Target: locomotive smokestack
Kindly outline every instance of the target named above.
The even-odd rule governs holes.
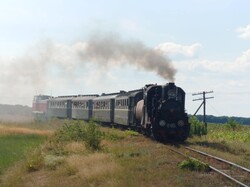
[[[170,81],[174,81],[176,72],[176,70],[173,66],[170,60],[164,56],[158,51],[147,47],[139,41],[125,41],[121,40],[118,36],[113,34],[105,35],[99,34],[92,35],[87,42],[86,47],[84,51],[80,51],[79,53],[83,61],[90,61],[95,62],[104,67],[111,65],[116,66],[127,64],[133,65],[141,69],[141,68],[145,70],[155,72],[162,77]]]

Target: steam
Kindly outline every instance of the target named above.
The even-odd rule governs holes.
[[[67,89],[64,85],[68,84],[67,88],[73,87],[74,84],[70,85],[72,81],[80,80],[79,85],[89,77],[89,85],[93,85],[95,78],[91,78],[91,76],[86,76],[89,66],[97,66],[95,72],[98,71],[100,75],[104,75],[111,69],[115,67],[122,67],[126,65],[134,66],[147,71],[156,73],[163,78],[170,81],[174,81],[176,71],[169,59],[164,56],[158,51],[147,47],[139,41],[130,40],[124,41],[118,35],[112,34],[104,34],[96,33],[91,35],[86,42],[77,42],[71,45],[68,45],[57,43],[50,41],[44,41],[35,46],[25,54],[21,56],[9,59],[0,58],[1,69],[0,70],[1,77],[0,82],[0,103],[4,104],[26,104],[30,105],[34,94],[44,93],[44,91],[52,88],[57,90],[61,84],[61,89]],[[64,93],[68,90],[60,90]]]
[[[111,63],[112,65],[117,66],[127,64],[141,68],[145,70],[156,72],[160,76],[167,80],[174,81],[176,71],[172,65],[169,59],[164,56],[158,51],[149,48],[144,45],[138,41],[123,41],[117,36],[108,35],[104,36],[99,34],[100,35],[92,35],[92,36],[87,43],[85,50],[79,52],[80,56],[83,61],[92,61],[97,63],[102,66],[107,66]]]

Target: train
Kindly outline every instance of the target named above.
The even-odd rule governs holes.
[[[172,82],[171,82],[164,85],[148,84],[141,88],[136,90],[126,91],[120,91],[115,93],[101,94],[61,96],[55,97],[44,95],[38,95],[34,96],[32,108],[34,115],[45,116],[46,118],[50,118],[57,117],[55,118],[82,120],[89,121],[92,117],[95,121],[112,126],[116,125],[136,130],[148,136],[153,136],[158,141],[174,140],[179,141],[184,141],[189,137],[190,125],[188,121],[188,116],[185,110],[185,93],[183,89],[177,86]]]

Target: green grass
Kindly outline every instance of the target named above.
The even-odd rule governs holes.
[[[14,134],[12,135],[0,136],[0,174],[2,174],[8,167],[12,165],[16,162],[25,158],[25,154],[29,151],[30,151],[34,148],[40,144],[45,141],[46,137],[45,136],[35,135],[23,135]]]
[[[193,160],[183,161],[185,158],[166,149],[165,145],[148,138],[131,130],[122,131],[114,128],[106,128],[94,126],[90,124],[81,123],[77,121],[62,121],[58,125],[54,124],[55,127],[54,132],[42,146],[36,146],[46,138],[39,136],[27,135],[17,135],[13,134],[0,137],[0,153],[8,151],[2,147],[12,147],[10,153],[14,151],[20,161],[8,170],[0,179],[0,186],[87,186],[174,186],[227,186],[228,184],[221,178],[215,174],[212,174],[205,169],[203,171],[203,166]],[[209,125],[208,134],[204,136],[194,136],[189,138],[187,143],[194,147],[206,149],[205,151],[213,153],[218,156],[229,157],[244,166],[250,163],[249,157],[250,151],[249,141],[241,141],[240,138],[232,140],[226,136],[221,136],[220,133],[227,133],[242,134],[249,130],[249,128],[242,127],[232,130],[225,126],[213,125]],[[92,144],[92,138],[100,143],[100,147],[97,149],[89,150],[87,142],[89,139]],[[192,170],[181,169],[179,165],[186,166]],[[86,137],[87,130],[91,137]],[[4,145],[4,137],[8,143]],[[45,127],[50,124],[44,124]]]
[[[232,129],[227,125],[218,125],[213,124],[209,125],[209,131],[208,135],[210,138],[227,141],[248,142],[250,142],[250,126],[238,126],[237,129]]]
[[[206,172],[210,171],[209,165],[205,163],[203,163],[197,160],[192,158],[189,158],[185,160],[178,164],[178,167],[182,169],[187,169],[193,171],[202,171]]]
[[[239,125],[235,128],[231,128],[228,124],[208,124],[208,134],[204,136],[194,136],[188,139],[187,142],[190,145],[196,148],[204,151],[231,161],[243,166],[250,168],[250,126],[245,126]]]

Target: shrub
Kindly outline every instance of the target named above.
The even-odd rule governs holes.
[[[101,144],[102,134],[98,126],[94,123],[93,119],[91,119],[85,130],[85,144],[86,148],[93,150],[99,150],[101,148]]]
[[[227,128],[228,126],[228,128],[233,130],[234,131],[237,129],[239,129],[240,125],[234,120],[232,118],[228,118]]]
[[[47,154],[44,158],[44,163],[46,167],[52,170],[55,170],[57,166],[63,163],[64,162],[64,158],[60,156],[48,155]]]
[[[196,116],[192,116],[189,118],[189,122],[191,125],[189,136],[190,134],[190,136],[195,135],[201,136],[203,135],[207,135],[207,130],[204,123],[199,121],[197,117]]]
[[[189,158],[186,160],[185,160],[178,164],[178,167],[182,169],[187,169],[193,171],[202,171],[206,172],[210,171],[209,165],[201,162],[195,159]]]
[[[79,121],[73,121],[72,124],[65,122],[61,129],[58,130],[55,134],[55,140],[58,141],[80,141],[85,139],[85,129],[83,124]]]
[[[70,141],[84,141],[85,143],[86,148],[90,149],[91,150],[97,150],[101,148],[100,143],[101,145],[102,134],[98,127],[94,122],[92,118],[89,123],[89,124],[82,123],[79,121],[73,121],[71,124],[68,122],[65,123],[62,128],[57,131],[52,139],[51,143],[53,144],[53,142],[57,144]]]
[[[26,159],[27,160],[26,165],[26,167],[27,171],[31,172],[39,170],[43,165],[44,164],[44,160],[41,149],[37,149],[33,152],[31,153],[33,154],[28,155]]]

